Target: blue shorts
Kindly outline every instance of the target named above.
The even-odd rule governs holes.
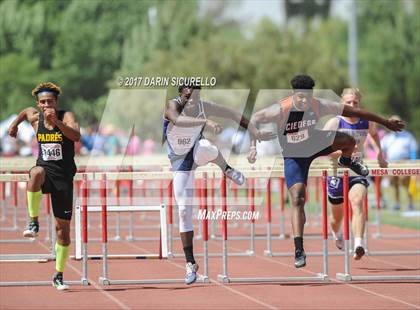
[[[327,177],[327,185],[328,199],[331,204],[339,204],[343,203],[343,178],[339,177]],[[366,188],[370,185],[369,184],[368,180],[364,177],[360,176],[356,176],[352,177],[349,177],[349,190],[356,184],[361,184],[365,186]]]
[[[328,155],[334,151],[331,146],[330,146],[310,157],[306,158],[298,158],[284,157],[284,171],[286,183],[288,188],[292,187],[294,184],[299,183],[307,184],[308,172],[312,161],[318,157]]]

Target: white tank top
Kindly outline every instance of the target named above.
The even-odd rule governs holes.
[[[172,152],[176,155],[184,155],[188,153],[194,146],[197,141],[201,138],[204,125],[197,126],[191,127],[185,127],[177,126],[172,123],[168,123],[167,132],[166,131],[167,140]],[[207,119],[204,111],[203,102],[200,100],[198,104],[199,111],[195,118],[200,119]],[[184,110],[180,115],[185,116]]]

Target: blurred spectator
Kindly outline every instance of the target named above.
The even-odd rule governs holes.
[[[6,135],[1,140],[2,157],[3,156],[9,157],[18,155],[19,149],[19,144],[18,140]]]
[[[232,147],[233,140],[237,131],[232,127],[228,127],[224,129],[223,130],[216,138],[219,146],[220,146],[220,150],[223,154],[225,151],[229,151],[233,148]]]
[[[139,155],[141,150],[141,141],[139,137],[134,133],[133,133],[130,138],[127,145],[126,154],[129,155]]]
[[[375,160],[377,159],[377,150],[375,149],[374,142],[371,136],[369,135],[367,135],[365,142],[364,148],[364,152],[365,158]],[[386,133],[386,131],[382,128],[377,127],[377,133],[380,141],[381,140],[382,140]],[[372,122],[373,126],[376,126],[376,124]]]
[[[22,122],[19,126],[18,134],[16,139],[12,138],[8,135],[7,131],[13,121],[17,116],[15,113],[0,123],[1,152],[2,156],[32,156],[31,142],[35,135],[33,128],[30,123],[26,122]]]
[[[81,155],[104,156],[102,155],[112,156],[120,154],[135,155],[150,155],[156,153],[156,142],[150,138],[142,142],[141,138],[133,132],[129,135],[125,131],[110,124],[106,125],[101,125],[101,131],[98,130],[99,124],[81,128],[81,137],[80,142],[75,143],[75,153]],[[18,139],[11,138],[6,132],[11,122],[17,115],[14,115],[0,123],[0,156],[31,156],[38,157],[38,143],[32,127],[29,123],[23,123],[19,126]],[[126,145],[126,149],[122,148]]]
[[[399,132],[391,132],[385,135],[381,142],[382,148],[386,158],[388,162],[403,160],[413,160],[417,159],[417,154],[418,146],[417,142],[415,138],[411,133],[406,130]],[[400,192],[399,190],[400,184],[406,188],[408,195],[409,202],[408,207],[410,210],[414,208],[413,201],[413,196],[408,189],[410,182],[410,176],[392,176],[391,183],[395,190],[395,199],[396,203],[393,210],[397,210],[401,209],[400,200]],[[393,116],[393,118],[400,119],[400,116]]]
[[[19,149],[18,155],[23,157],[32,156],[33,153],[30,144],[22,144]]]
[[[376,149],[375,143],[370,134],[368,134],[365,141],[364,148],[364,155],[366,159],[374,160],[377,161],[378,159],[378,153]],[[377,124],[373,122],[372,122],[368,125],[371,126],[375,126],[378,137],[380,141],[382,140],[386,133],[386,131],[382,128],[377,126]],[[381,186],[385,188],[389,187],[389,180],[390,179],[386,178],[379,177]],[[386,198],[385,200],[383,196],[381,196],[380,201],[380,208],[386,208]],[[375,177],[373,176],[368,176],[369,183],[371,184],[376,181],[374,181]],[[376,208],[375,204],[370,204],[372,209]]]
[[[93,134],[93,143],[91,153],[91,155],[96,156],[104,155],[105,153],[104,149],[105,147],[106,137],[100,132],[98,131]]]
[[[82,133],[81,140],[81,154],[85,155],[90,153],[92,151],[94,142],[94,131],[92,127],[88,127],[85,129],[81,128],[81,135]]]
[[[220,146],[222,150],[227,151],[231,150],[233,154],[240,154],[248,152],[250,144],[250,139],[249,135],[247,131],[239,130],[232,127],[228,127],[222,131],[217,137],[217,141]]]
[[[149,138],[145,140],[143,144],[143,148],[142,155],[153,155],[151,154],[155,153],[155,149],[156,145],[155,141]]]
[[[250,145],[250,139],[248,131],[238,130],[234,136],[233,134],[232,141],[232,146],[233,146],[232,150],[234,154],[240,154],[248,152]]]
[[[105,140],[103,148],[105,155],[109,156],[113,156],[119,154],[120,150],[120,145],[117,137],[115,134],[115,129],[113,125],[110,124],[105,127],[103,132],[104,134]]]

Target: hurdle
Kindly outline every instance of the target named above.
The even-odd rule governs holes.
[[[376,209],[375,207],[376,215],[376,233],[372,236],[377,239],[383,239],[388,238],[392,239],[401,238],[419,238],[420,234],[404,234],[400,235],[382,234],[381,231],[381,219],[380,198],[381,194],[380,189],[380,176],[388,175],[391,176],[400,176],[405,175],[405,176],[420,175],[420,168],[381,168],[379,169],[372,169],[371,173],[375,180],[375,195]],[[369,251],[369,255],[375,256],[402,255],[420,255],[420,250],[414,250],[412,251]]]
[[[344,220],[344,227],[343,231],[344,235],[344,249],[345,254],[344,267],[344,273],[337,273],[336,276],[337,280],[346,282],[353,281],[420,281],[420,276],[407,276],[392,275],[386,276],[357,276],[351,275],[350,270],[350,253],[349,249],[350,245],[349,238],[349,207],[348,190],[349,184],[348,177],[349,175],[348,170],[345,170],[343,180],[343,188]],[[372,253],[369,254],[372,255]]]
[[[196,183],[196,186],[200,185],[203,189],[204,185],[206,189],[206,196],[208,192],[207,189],[208,184],[210,184],[211,202],[211,208],[213,212],[216,204],[214,197],[214,185],[216,177],[223,174],[221,172],[211,171],[208,172],[204,171],[198,171],[199,175],[201,178],[202,183]],[[250,236],[234,236],[230,239],[235,240],[250,240],[250,248],[242,251],[233,253],[229,253],[229,256],[242,257],[252,256],[255,255],[255,228],[254,224],[254,228],[250,232]],[[249,212],[255,212],[255,206],[254,202],[255,192],[254,186],[250,186],[252,187],[248,191],[248,196],[251,201],[250,205],[251,211]],[[222,257],[224,253],[221,252],[217,253],[208,253],[207,255],[210,257]],[[184,257],[184,253],[172,253],[171,257]],[[215,235],[210,239],[218,241],[223,239]],[[196,189],[196,193],[199,198],[202,194],[201,191]],[[212,221],[212,223],[214,231],[215,232],[216,227],[214,218]],[[201,257],[205,255],[201,253],[199,253],[194,256]],[[202,239],[202,234],[196,238],[198,239]],[[204,183],[203,179],[205,175],[206,180]],[[249,184],[254,184],[251,179]],[[231,225],[234,227],[238,227],[238,225]],[[203,205],[200,202],[201,210]],[[211,175],[210,180],[207,176]],[[251,221],[255,221],[255,219],[251,219]],[[171,236],[169,236],[169,240],[171,240]],[[262,240],[265,236],[261,238]]]
[[[272,179],[278,179],[279,205],[280,212],[279,221],[279,227],[280,233],[276,236],[271,236],[270,240],[284,240],[290,238],[290,234],[286,233],[285,205],[284,201],[285,197],[284,192],[284,178],[281,176],[277,177],[272,177]],[[315,218],[314,223],[306,224],[314,227],[320,227],[321,214],[317,214],[318,209],[322,211],[319,202],[319,177],[315,175],[315,202],[314,204],[315,208],[315,212],[312,216]],[[266,198],[270,203],[270,209],[271,207],[271,197],[268,197],[268,190],[271,196],[271,184],[270,189],[266,188],[266,192],[267,194]],[[322,235],[318,236],[306,236],[306,239],[322,239]],[[255,236],[254,239],[259,239],[263,240],[268,238],[265,236]],[[308,186],[307,189],[306,195],[307,201],[309,204],[309,197]],[[270,215],[270,223],[265,224],[265,226],[272,226],[271,219]],[[280,171],[275,170],[272,170],[272,172],[276,173]],[[268,249],[265,251],[270,257]],[[322,255],[322,252],[318,252],[318,255]],[[272,183],[270,178],[269,183]],[[267,169],[270,170],[270,168]],[[270,212],[271,215],[271,209]]]
[[[283,282],[287,283],[292,282],[324,282],[329,281],[328,272],[328,260],[327,227],[327,214],[326,191],[326,186],[323,186],[322,213],[323,225],[322,224],[323,232],[323,271],[315,276],[309,277],[241,277],[230,277],[228,274],[228,262],[227,225],[226,218],[222,218],[222,231],[223,239],[222,246],[223,250],[222,265],[222,274],[218,274],[218,280],[223,283],[235,283],[258,282],[262,283],[267,282]],[[221,189],[222,193],[222,211],[227,212],[226,195],[226,179],[225,175],[222,179]],[[322,175],[323,185],[326,185],[326,178],[327,172],[323,171]]]
[[[250,256],[256,255],[255,254],[255,220],[252,216],[251,222],[250,239],[250,248],[245,252]],[[255,178],[251,178],[250,180],[250,184],[251,188],[249,192],[249,197],[251,205],[250,206],[250,210],[253,214],[255,211]]]
[[[145,211],[157,211],[160,213],[161,223],[160,238],[161,238],[159,254],[157,255],[142,255],[141,257],[137,255],[136,258],[156,258],[158,259],[167,258],[168,252],[166,235],[167,237],[166,216],[166,209],[165,205],[155,206],[128,206],[124,207],[118,206],[108,206],[106,200],[106,178],[105,174],[101,174],[101,206],[92,206],[88,208],[88,212],[101,212],[102,218],[102,273],[98,281],[103,285],[135,284],[173,283],[181,283],[185,281],[182,279],[161,279],[139,280],[120,280],[110,279],[108,273],[108,262],[109,254],[108,256],[107,223],[107,212],[122,212]]]
[[[17,231],[18,229],[17,209],[18,205],[18,189],[17,182],[13,182],[11,186],[12,186],[12,193],[13,199],[12,206],[13,210],[12,227],[0,227],[0,231]],[[6,206],[5,191],[5,185],[2,191],[2,192],[4,196],[4,201],[2,198],[5,207]],[[2,179],[5,179],[5,175],[3,174],[0,176],[4,178]],[[4,184],[5,180],[0,183]]]
[[[161,211],[162,205],[158,206],[137,206],[131,205],[127,206],[111,205],[107,205],[106,198],[107,198],[106,191],[106,182],[101,180],[100,184],[101,206],[106,206],[108,212],[112,212],[116,213],[123,212],[148,211]],[[82,205],[76,205],[75,210],[75,255],[71,257],[77,260],[83,258],[82,247],[82,241],[81,232],[83,228],[82,223]],[[133,258],[137,259],[156,258],[161,258],[158,254],[117,254],[113,255],[107,255],[107,258],[112,259],[118,259]],[[160,212],[162,232],[161,230],[163,242],[164,256],[167,257],[167,250],[166,243],[167,245],[166,214],[164,215]],[[92,205],[87,202],[87,212],[102,212],[102,208],[96,205]],[[102,224],[102,233],[101,242],[104,243],[104,238],[103,236],[106,232],[106,240],[108,243],[108,232],[104,230],[104,219],[102,214],[101,222]],[[92,260],[98,260],[103,259],[103,255],[88,254],[87,259]],[[88,202],[88,186],[84,190],[84,195],[86,195],[86,199]],[[115,180],[119,176],[114,176]],[[104,173],[101,177],[105,178]],[[108,227],[106,218],[106,226]]]
[[[288,236],[286,235],[285,226],[285,215],[284,211],[285,206],[284,201],[284,179],[283,177],[279,177],[279,190],[280,210],[280,225],[279,223],[280,232],[279,239],[282,240],[286,239]],[[270,192],[271,190],[271,185],[270,187]],[[271,197],[270,200],[271,202]]]
[[[273,240],[271,229],[272,224],[271,221],[271,211],[272,207],[271,200],[271,179],[269,178],[267,182],[266,189],[267,211],[267,223],[266,242],[267,240],[266,248],[264,251],[264,256],[275,257],[287,257],[294,256],[294,252],[280,252],[282,253],[272,251],[272,238]],[[283,202],[284,194],[284,179],[282,178],[279,180],[282,181],[280,187],[280,199],[281,209],[285,210],[284,209],[284,200]],[[324,183],[323,176],[324,178],[324,173],[328,173],[324,169],[321,173],[322,194],[326,191],[326,178]],[[319,252],[306,252],[306,256],[324,256],[324,250]],[[331,252],[327,252],[329,256],[340,256],[345,254],[341,251],[339,252],[337,251]],[[325,238],[323,233],[319,238],[313,238],[305,237],[305,239],[321,239],[325,242],[324,238],[328,239],[328,232]],[[284,230],[284,213],[282,213],[281,225],[282,225]],[[285,239],[284,237],[277,239]],[[323,213],[323,206],[321,210]],[[322,226],[324,225],[322,222]],[[315,177],[318,178],[318,176]],[[319,198],[319,192],[318,195]],[[327,221],[327,219],[324,220]]]
[[[249,236],[231,236],[230,240],[249,240],[249,249],[241,253],[232,253],[229,255],[240,256],[255,256],[255,239],[264,239],[265,236],[257,237],[255,232],[256,228],[255,218],[251,217],[250,222],[245,223],[245,228],[250,227],[250,232]],[[246,189],[245,194],[249,201],[250,211],[253,215],[255,212],[255,178],[251,178],[246,182],[250,185]],[[233,203],[234,202],[235,207],[238,200],[237,193],[237,189],[236,185],[232,182]],[[234,228],[240,227],[236,221],[232,226]],[[222,240],[222,237],[219,238],[215,237],[214,240]],[[251,169],[254,170],[254,167]]]
[[[205,215],[202,220],[202,233],[203,247],[204,269],[204,273],[201,277],[201,281],[205,283],[209,283],[210,281],[208,275],[208,259],[209,255],[208,250],[208,221]],[[201,209],[207,216],[208,209],[207,185],[207,174],[205,171],[201,180],[202,181],[200,193],[200,203]]]
[[[84,192],[82,200],[83,210],[83,253],[82,272],[82,276],[80,280],[76,280],[64,281],[65,284],[72,285],[81,285],[85,286],[89,285],[87,271],[88,273],[87,260],[87,211],[86,204],[87,206],[86,199],[87,195]],[[49,281],[9,281],[7,282],[0,282],[0,287],[11,286],[51,286],[53,282]],[[86,187],[85,177],[83,183],[83,192]]]
[[[1,226],[0,231],[18,231],[19,228],[18,225],[18,182],[12,182],[11,186],[12,188],[13,195],[12,208],[13,210],[12,227],[2,227]],[[21,239],[14,239],[0,240],[0,243],[32,243],[36,240],[33,238],[23,238]],[[48,235],[51,232],[47,231]],[[2,176],[6,178],[5,174]],[[4,184],[4,181],[0,183]],[[25,199],[26,203],[28,202]],[[47,220],[48,222],[48,217]]]
[[[309,227],[322,227],[321,211],[322,212],[320,203],[319,202],[319,195],[320,191],[319,186],[319,179],[322,173],[319,169],[310,169],[314,170],[314,174],[310,174],[308,177],[306,191],[306,200],[305,209],[307,205],[311,209],[312,207],[312,212],[309,212],[309,210],[305,211],[307,219],[307,223],[305,225]],[[315,195],[315,201],[311,202],[310,196],[311,181],[312,177],[315,189],[314,193]],[[304,238],[308,240],[322,239],[322,235],[308,235]],[[313,256],[321,256],[322,254],[320,251],[315,253],[308,253]],[[329,255],[342,255],[341,252],[330,252]]]
[[[134,231],[135,227],[137,230],[152,229],[159,228],[159,226],[154,224],[148,225],[143,224],[135,226],[133,222],[134,215],[131,211],[129,214],[129,222],[128,226],[129,232],[125,239],[128,241],[159,241],[159,237],[138,237],[134,236]],[[129,203],[131,206],[133,203],[133,196],[135,192],[135,188],[140,189],[141,193],[141,197],[146,203],[148,198],[147,195],[146,187],[147,189],[146,182],[150,180],[148,178],[144,178],[139,180],[129,180],[129,191],[128,193],[130,202]],[[159,181],[160,186],[159,187],[159,200],[158,204],[164,204],[163,202],[164,198],[163,179],[152,179],[149,181]],[[142,183],[139,188],[134,186],[134,181],[141,181]],[[141,216],[141,220],[146,220],[147,214],[143,213]],[[131,167],[128,171],[134,171]],[[152,205],[157,203],[153,201]]]
[[[375,175],[375,195],[376,209],[375,207],[376,213],[376,233],[373,234],[373,237],[377,239],[392,239],[413,238],[419,238],[420,234],[419,233],[415,234],[383,234],[381,231],[381,217],[380,200],[381,196],[380,181],[380,177],[379,175]],[[397,174],[400,176],[407,176],[407,174],[402,173],[404,174]],[[418,174],[420,173],[416,173],[414,175]]]
[[[6,217],[7,208],[6,193],[6,182],[2,182],[4,181],[0,182],[0,193],[1,191],[0,198],[0,207],[1,213],[0,220],[1,222],[5,221]]]
[[[46,196],[47,226],[47,236],[46,241],[51,241],[51,253],[27,254],[0,254],[0,262],[44,262],[50,261],[55,259],[54,247],[53,245],[55,241],[54,239],[54,235],[52,232],[51,215],[48,211],[48,206],[49,196]],[[18,192],[17,183],[20,182],[27,182],[29,178],[28,174],[0,174],[0,182],[12,182],[13,200],[14,217],[13,219],[14,225],[17,225]],[[14,239],[0,240],[0,243],[33,243],[37,240],[34,238],[30,238],[28,239]],[[8,228],[4,230],[10,231]]]
[[[114,186],[107,188],[107,190],[111,189],[115,189],[115,196],[111,199],[115,200],[111,204],[118,206],[125,205],[133,205],[135,189],[134,186],[134,179],[129,176],[135,171],[131,165],[127,167],[119,167],[107,173],[113,176],[110,178],[115,182]],[[115,226],[113,227],[115,230],[115,236],[112,238],[108,238],[108,242],[133,241],[159,241],[159,237],[134,237],[134,228],[142,229],[149,228],[158,228],[159,224],[153,225],[149,225],[135,226],[133,223],[133,212],[121,212],[124,213],[129,214],[128,218],[128,226],[123,227],[128,230],[126,237],[121,237],[121,219],[120,212],[117,211],[112,213],[115,215]],[[95,176],[95,172],[98,176],[101,172],[97,170],[92,170],[95,171],[90,180],[91,184],[95,184],[92,188],[100,190],[100,181]],[[127,193],[128,197],[122,197],[121,188],[124,181],[126,184]],[[76,248],[76,255],[72,257],[80,260],[80,238],[78,238],[79,245]],[[77,212],[76,212],[75,231],[80,230],[80,219],[77,218]],[[101,242],[102,238],[91,238],[89,242]],[[163,189],[161,188],[159,193],[161,194],[159,198],[162,202],[163,196]],[[143,183],[141,187],[144,199],[145,196],[145,188]],[[147,172],[141,171],[139,172],[143,174],[145,180],[147,180]],[[156,172],[151,179],[158,180]],[[87,189],[90,193],[91,186]],[[164,180],[160,180],[162,186]],[[96,197],[91,199],[93,200],[96,198],[100,199],[100,197]],[[124,175],[120,179],[119,175]],[[109,230],[111,227],[108,226]]]
[[[153,284],[176,283],[184,283],[185,279],[152,279],[130,280],[120,280],[110,279],[108,275],[108,260],[111,256],[108,254],[107,239],[107,213],[110,212],[157,211],[160,213],[160,224],[161,228],[160,233],[160,246],[158,255],[137,255],[135,258],[143,259],[148,258],[162,259],[168,257],[167,236],[166,211],[166,206],[162,204],[158,206],[128,206],[124,207],[118,206],[108,206],[106,200],[106,178],[105,174],[101,174],[101,207],[89,207],[88,212],[102,212],[102,220],[102,273],[98,281],[103,285],[136,284]],[[204,246],[204,274],[198,278],[203,283],[209,282],[208,275],[208,261],[207,259],[208,247],[206,243],[208,239],[207,231],[208,231],[207,225],[209,224],[204,219],[202,223],[205,241]],[[203,196],[207,194],[203,188],[200,195],[200,201],[204,209],[207,209],[207,203]],[[126,254],[123,258],[129,258]],[[205,181],[203,178],[203,185]]]
[[[173,258],[174,256],[172,252],[172,248],[173,224],[173,183],[174,182],[170,181],[167,191],[168,191],[168,207],[167,211],[168,219],[168,257]]]

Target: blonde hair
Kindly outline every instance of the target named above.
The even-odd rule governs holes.
[[[36,86],[31,92],[32,96],[37,97],[38,93],[42,92],[43,91],[48,91],[52,92],[56,94],[56,97],[62,93],[61,88],[57,85],[51,82],[45,82],[47,83],[42,83]]]
[[[362,97],[362,95],[359,89],[357,88],[344,88],[342,92],[341,97],[345,96],[346,95],[353,95],[359,98],[360,100]]]

